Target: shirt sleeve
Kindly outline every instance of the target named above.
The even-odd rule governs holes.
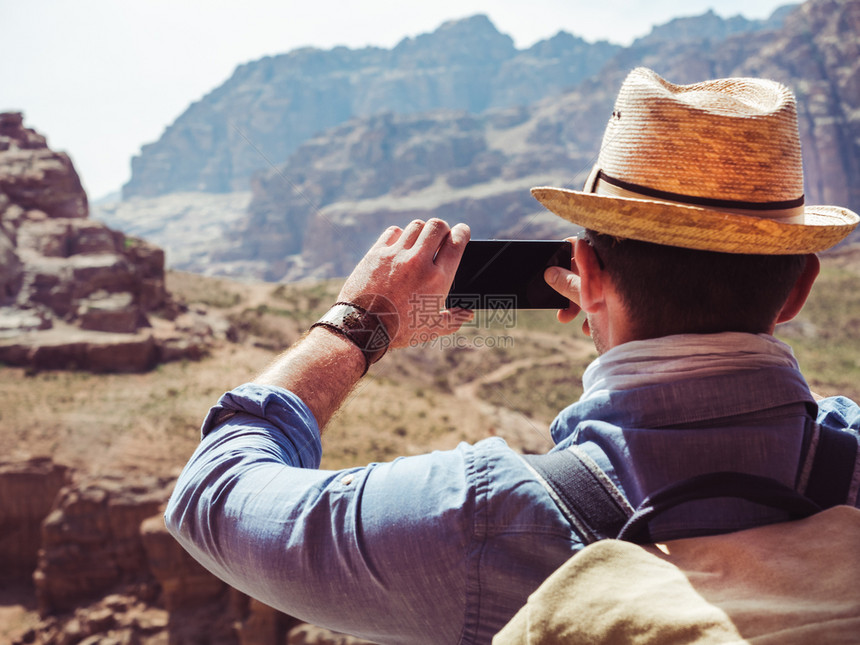
[[[181,474],[164,515],[168,529],[201,564],[234,587],[296,618],[380,642],[457,642],[464,626],[471,561],[478,562],[480,546],[473,539],[476,498],[470,446],[340,471],[317,470],[321,456],[320,433],[311,412],[297,396],[279,388],[245,385],[223,396],[205,419],[202,442]]]
[[[848,431],[856,435],[860,432],[860,407],[853,401],[843,396],[836,396],[823,399],[818,402],[818,423],[829,428]]]

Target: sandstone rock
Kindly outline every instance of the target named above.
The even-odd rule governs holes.
[[[50,329],[52,324],[48,316],[43,312],[36,310],[28,310],[11,307],[0,307],[0,339],[13,337],[25,333],[38,330]]]
[[[133,302],[132,294],[125,292],[111,294],[105,291],[98,291],[85,300],[80,301],[78,305],[77,318],[82,329],[118,333],[132,333],[145,324],[146,320],[144,314]]]
[[[140,645],[162,645],[167,642],[184,643],[170,639],[168,612],[161,608],[147,605],[131,594],[112,594],[103,599],[92,603],[83,603],[72,611],[62,615],[46,617],[35,627],[13,641],[13,645],[78,645],[85,643],[101,645],[111,643],[122,645],[133,643]]]
[[[95,372],[137,372],[149,370],[157,364],[160,357],[157,341],[150,331],[133,334],[114,334],[85,331],[65,325],[55,325],[51,329],[41,332],[17,333],[13,336],[0,340],[0,362],[13,366],[30,367],[37,370],[56,369],[83,369]]]
[[[161,513],[146,519],[140,526],[140,533],[147,560],[149,570],[161,586],[163,606],[170,612],[183,608],[198,606],[212,601],[225,593],[227,585],[207,571],[188,554],[167,531]]]
[[[288,627],[296,622],[284,614],[252,598],[248,605],[248,615],[242,622],[238,630],[238,637],[240,645],[280,645],[289,641],[285,639]]]
[[[20,289],[23,266],[16,252],[14,244],[5,232],[0,231],[0,303],[10,302]]]
[[[114,343],[104,339],[89,343],[84,348],[82,361],[78,363],[78,367],[95,372],[142,372],[153,368],[159,361],[159,354],[154,338],[149,334],[144,333],[130,337],[126,335],[122,338],[113,335]],[[59,361],[54,361],[41,352],[45,346],[36,351],[32,365],[38,369],[46,369],[55,368]]]
[[[53,217],[86,217],[88,208],[86,196],[68,155],[49,150],[44,137],[23,126],[23,115],[19,113],[0,113],[0,191],[26,210],[33,209],[41,210]]]
[[[0,461],[0,572],[5,576],[30,576],[36,567],[42,522],[48,514],[60,489],[69,483],[70,472],[65,466],[55,463],[49,458],[34,458],[20,463]]]
[[[20,113],[0,114],[0,362],[42,369],[86,369],[94,371],[140,371],[152,368],[160,359],[198,358],[205,353],[214,334],[186,333],[174,326],[172,340],[163,342],[147,330],[151,327],[151,317],[175,318],[182,309],[167,294],[164,277],[165,253],[153,244],[127,235],[86,217],[87,199],[68,158],[48,150],[44,138],[24,126]]]
[[[168,496],[167,482],[152,478],[132,482],[118,479],[106,478],[67,486],[60,491],[52,510],[43,523],[37,569],[34,575],[40,611],[45,615],[56,611],[73,609],[87,599],[106,594],[119,585],[152,580],[140,532],[142,522],[155,514]]]

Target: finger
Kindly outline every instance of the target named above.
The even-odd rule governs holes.
[[[432,324],[427,329],[435,336],[447,335],[456,332],[463,325],[474,319],[474,312],[471,310],[459,308],[441,310],[438,315],[434,317]]]
[[[413,246],[418,253],[429,254],[435,257],[436,254],[446,236],[450,233],[450,228],[446,222],[437,218],[431,218],[426,223],[420,233],[420,235]]]
[[[442,239],[434,260],[435,264],[445,271],[450,272],[452,279],[468,242],[470,238],[470,230],[469,226],[463,223],[459,223],[450,229],[450,234]]]
[[[560,267],[550,267],[544,271],[544,277],[547,284],[578,307],[580,304],[580,277],[573,272]]]
[[[398,240],[402,234],[403,230],[399,226],[393,225],[385,230],[379,237],[373,247],[380,246],[390,246]]]
[[[416,219],[409,223],[403,232],[398,241],[404,249],[411,249],[418,239],[425,225],[424,221]]]
[[[566,324],[572,321],[577,317],[581,310],[578,306],[571,302],[568,308],[564,309],[559,309],[557,312],[557,319],[562,323]]]
[[[456,322],[458,326],[470,321],[474,318],[475,312],[472,310],[460,308],[452,308],[443,311],[442,313],[448,316],[452,322]]]

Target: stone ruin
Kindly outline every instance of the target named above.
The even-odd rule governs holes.
[[[148,370],[160,362],[185,358],[196,359],[204,354],[216,333],[209,321],[201,320],[172,300],[165,287],[165,260],[163,250],[141,239],[131,237],[88,218],[88,199],[68,154],[49,149],[45,137],[24,126],[22,113],[0,113],[0,363],[37,369],[64,368],[103,372]]]

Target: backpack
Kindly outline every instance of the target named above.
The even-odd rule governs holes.
[[[647,644],[715,643],[798,644],[860,643],[860,509],[843,504],[857,497],[857,439],[849,432],[816,427],[817,442],[803,495],[773,479],[737,472],[708,473],[672,484],[647,497],[635,511],[605,474],[577,447],[542,455],[523,455],[526,462],[547,484],[561,512],[590,544],[569,559],[530,596],[527,603],[494,638],[493,645],[568,643],[588,645],[602,643]],[[718,497],[738,497],[788,512],[792,520],[726,534],[684,537],[653,545],[649,525],[654,518],[683,503]]]

